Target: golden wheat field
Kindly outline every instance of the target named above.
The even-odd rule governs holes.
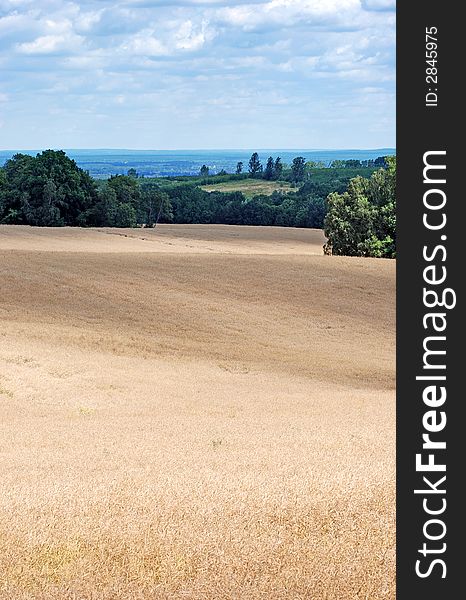
[[[395,401],[394,397],[395,261],[322,256],[323,233],[315,230],[252,227],[159,225],[154,230],[55,229],[0,225],[0,414],[0,599],[11,600],[150,600],[154,599],[239,600],[374,600],[395,598]]]

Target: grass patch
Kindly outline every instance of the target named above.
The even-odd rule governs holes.
[[[227,181],[225,182],[201,186],[202,189],[208,192],[218,191],[226,193],[238,191],[243,193],[247,197],[251,197],[257,195],[270,195],[275,191],[289,192],[293,190],[290,183],[282,181],[270,181],[258,179],[244,179],[237,181]]]

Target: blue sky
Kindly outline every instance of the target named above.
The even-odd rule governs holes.
[[[177,149],[186,148],[369,148],[395,147],[395,0],[82,0],[0,0],[0,149],[89,148]]]

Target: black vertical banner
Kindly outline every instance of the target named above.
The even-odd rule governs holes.
[[[464,75],[461,54],[464,25],[453,3],[426,0],[422,2],[399,2],[397,6],[397,460],[397,599],[449,600],[463,595],[466,570],[463,564],[465,527],[461,513],[466,505],[462,490],[465,470],[466,424],[463,407],[466,401],[459,374],[466,371],[462,341],[464,335],[463,300],[459,290],[460,274],[465,272],[465,192],[459,181],[465,169],[458,142],[464,134],[464,108],[460,113],[460,101]]]

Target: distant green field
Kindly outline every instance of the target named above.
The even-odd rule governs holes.
[[[205,185],[201,186],[202,189],[208,192],[216,191],[228,193],[227,192],[241,191],[246,197],[251,197],[257,195],[270,195],[275,191],[289,192],[293,189],[290,183],[282,181],[269,181],[261,179],[245,179],[237,181],[228,181],[220,183]]]

